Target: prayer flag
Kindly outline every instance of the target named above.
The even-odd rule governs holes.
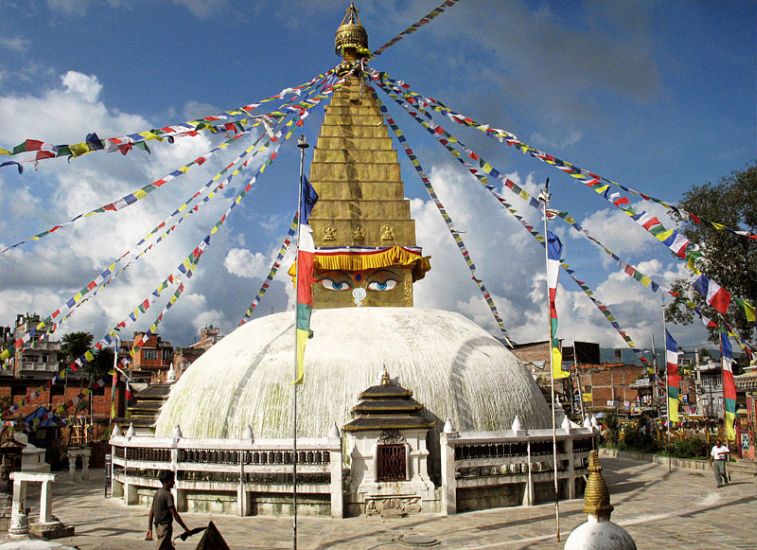
[[[723,389],[726,436],[729,441],[734,441],[736,437],[734,425],[735,421],[737,392],[736,391],[733,369],[734,360],[732,350],[727,331],[721,330],[720,334],[721,350],[723,370]]]
[[[731,298],[731,294],[726,289],[722,288],[716,283],[708,278],[704,275],[701,275],[692,285],[701,295],[705,297],[706,303],[722,314],[725,314],[729,306]]]
[[[307,179],[303,176],[301,183],[301,198],[299,208],[299,231],[298,248],[296,264],[297,287],[296,312],[296,373],[295,384],[301,384],[304,379],[304,355],[307,342],[311,335],[310,326],[310,321],[313,299],[312,284],[313,286],[315,247],[312,232],[308,222],[310,214],[318,198],[317,194]]]
[[[547,252],[548,256],[547,267],[547,273],[549,293],[550,337],[550,342],[552,361],[552,377],[555,379],[561,379],[569,377],[570,373],[562,369],[562,355],[559,346],[559,340],[557,337],[558,320],[555,303],[561,256],[563,246],[560,240],[554,233],[547,231]]]
[[[111,372],[112,377],[111,394],[111,419],[114,419],[116,416],[116,409],[115,396],[118,378],[118,375],[116,369],[113,369]]]
[[[678,412],[680,380],[678,365],[678,345],[666,328],[665,332],[666,338],[666,355],[667,377],[668,411],[669,422],[679,422],[679,417]]]

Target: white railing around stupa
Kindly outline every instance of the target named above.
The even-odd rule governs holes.
[[[124,500],[127,505],[140,504],[140,491],[157,489],[160,485],[158,475],[162,469],[176,473],[175,496],[179,510],[187,510],[187,498],[192,494],[217,492],[236,493],[236,511],[242,516],[250,514],[248,494],[265,494],[292,495],[293,444],[291,439],[254,439],[250,429],[243,439],[202,439],[184,438],[177,426],[171,438],[159,438],[148,436],[135,436],[132,428],[123,436],[116,427],[110,441],[112,448],[112,469],[111,494]],[[343,517],[341,440],[337,431],[324,438],[297,438],[297,476],[298,492],[304,495],[329,495],[331,517]]]
[[[448,420],[440,437],[441,458],[442,496],[441,513],[451,514],[475,508],[476,502],[467,502],[461,507],[459,501],[464,493],[471,497],[466,500],[484,499],[496,500],[496,492],[506,486],[522,488],[522,495],[516,491],[510,491],[524,505],[534,505],[539,499],[537,493],[552,486],[554,473],[552,429],[529,430],[522,426],[517,416],[511,429],[499,432],[456,432]],[[576,481],[587,473],[588,455],[594,444],[594,430],[589,426],[581,427],[565,419],[556,431],[558,474],[561,486],[561,498],[577,498]],[[493,495],[484,495],[485,491],[490,491]]]

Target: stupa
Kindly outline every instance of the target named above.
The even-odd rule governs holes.
[[[303,459],[311,465],[310,500],[300,500],[302,507],[312,506],[313,513],[329,513],[319,494],[331,492],[330,512],[333,517],[349,514],[455,510],[454,505],[442,497],[445,471],[454,484],[456,473],[443,463],[456,460],[458,442],[462,450],[465,433],[476,433],[480,438],[465,444],[466,452],[496,461],[495,474],[490,467],[466,471],[469,478],[480,474],[500,476],[513,486],[506,497],[488,496],[487,503],[533,503],[540,493],[534,487],[549,469],[539,462],[539,474],[533,474],[529,437],[549,438],[550,409],[524,365],[492,335],[458,313],[413,307],[413,284],[430,272],[430,262],[415,241],[415,227],[404,191],[397,155],[375,99],[363,78],[362,67],[369,53],[367,35],[352,4],[336,34],[336,52],[343,58],[338,70],[345,80],[328,105],[312,161],[309,179],[320,196],[310,218],[316,245],[314,299],[310,339],[305,358],[305,379],[298,396],[298,435],[311,446]],[[178,506],[201,511],[189,502],[198,495],[225,491],[230,509],[242,513],[288,513],[285,484],[292,429],[292,374],[295,339],[293,312],[285,312],[258,318],[244,324],[203,354],[172,388],[157,420],[153,445],[179,449],[177,454],[146,452],[152,442],[138,438],[114,437],[114,451],[116,466],[114,495],[123,495],[128,504],[143,498],[132,490],[137,481],[128,477],[130,452],[133,458],[163,457],[177,470]],[[403,411],[405,396],[412,395],[414,424],[403,425],[403,414],[390,415],[384,424],[369,423],[371,430],[357,429],[353,417],[360,398],[388,388],[399,393],[378,404]],[[583,448],[572,447],[576,434],[590,442],[590,430],[568,425],[560,443],[565,454],[565,496],[574,495],[583,466]],[[264,465],[275,466],[278,477],[244,473],[266,471]],[[180,461],[192,461],[191,471],[182,477]],[[225,469],[215,463],[203,473],[201,465],[216,461],[231,465]],[[232,460],[209,449],[230,450]],[[329,462],[319,449],[328,449]],[[394,477],[383,477],[390,468]]]

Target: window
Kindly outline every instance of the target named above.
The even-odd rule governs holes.
[[[406,480],[406,448],[404,444],[386,444],[377,446],[377,481],[402,481]]]
[[[143,350],[143,355],[144,359],[148,360],[151,359],[156,359],[158,358],[158,354],[157,350]]]

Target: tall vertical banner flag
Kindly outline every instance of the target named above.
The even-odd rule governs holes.
[[[563,247],[562,243],[554,233],[547,231],[547,250],[548,254],[547,271],[549,294],[550,338],[550,343],[552,359],[552,377],[555,379],[561,379],[569,377],[570,373],[562,369],[562,357],[557,336],[558,320],[556,308],[556,295],[559,273],[561,256]]]
[[[679,422],[678,408],[679,400],[680,377],[678,363],[678,345],[666,328],[665,332],[666,340],[666,360],[667,374],[668,416],[670,422]]]
[[[115,398],[118,379],[118,371],[114,368],[111,372],[112,376],[111,393],[111,415],[110,417],[112,421],[116,416],[116,403]]]
[[[734,425],[735,421],[736,405],[736,400],[737,396],[733,372],[733,366],[734,360],[731,345],[726,331],[720,332],[722,362],[723,364],[723,390],[725,410],[725,418],[726,436],[729,441],[734,441],[736,437]]]
[[[307,341],[311,335],[310,322],[313,300],[313,293],[312,288],[314,276],[314,262],[315,248],[312,231],[309,225],[309,216],[319,196],[304,175],[301,182],[301,201],[299,207],[299,232],[296,271],[297,282],[296,295],[296,373],[295,384],[301,384],[304,379],[304,357]]]

